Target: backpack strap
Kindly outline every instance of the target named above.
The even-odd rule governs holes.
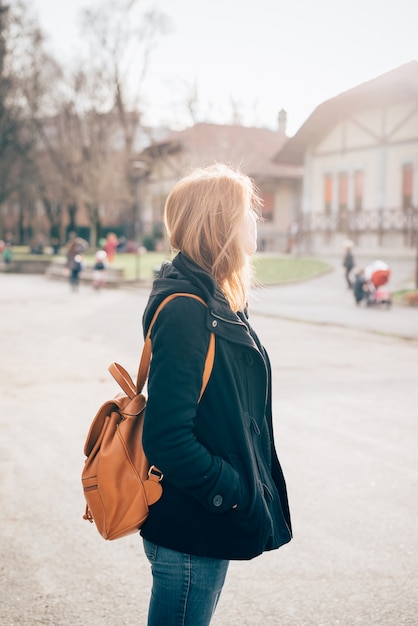
[[[126,369],[118,363],[114,362],[107,368],[113,377],[128,397],[132,400],[137,394],[137,390],[135,384]]]
[[[132,399],[141,393],[148,375],[149,371],[152,347],[150,337],[152,328],[161,309],[170,301],[179,296],[184,296],[196,299],[206,306],[206,302],[197,295],[186,293],[175,293],[165,298],[156,309],[147,332],[141,356],[138,372],[136,386],[126,369],[117,363],[112,363],[108,369],[128,397]],[[215,336],[213,332],[210,335],[208,351],[206,356],[204,370],[202,378],[202,385],[199,397],[199,402],[205,390],[211,374],[213,366],[215,353]],[[163,477],[163,473],[152,464],[148,472],[148,480],[144,482],[144,489],[148,489],[147,485],[150,483],[160,483]],[[152,491],[149,490],[148,499],[148,503],[151,504],[156,501],[159,497],[152,499]],[[86,513],[84,518],[92,521],[87,504]]]
[[[152,319],[147,332],[141,357],[138,371],[136,387],[136,393],[141,393],[148,375],[150,364],[152,347],[151,344],[151,334],[152,328],[157,318],[159,313],[166,304],[175,298],[181,296],[189,297],[197,300],[206,306],[206,302],[200,297],[196,295],[188,293],[175,293],[166,297],[157,308]],[[199,398],[200,401],[210,377],[213,367],[215,352],[215,334],[211,333],[202,379],[202,386]]]

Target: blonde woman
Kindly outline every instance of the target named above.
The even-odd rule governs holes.
[[[148,459],[163,472],[163,496],[150,509],[150,515],[141,531],[146,554],[152,566],[153,585],[147,626],[207,626],[217,606],[230,559],[248,560],[291,541],[291,528],[285,483],[274,445],[271,409],[271,372],[267,354],[249,323],[246,310],[251,277],[250,257],[256,251],[259,198],[251,179],[224,164],[194,171],[175,185],[168,197],[165,209],[165,222],[171,246],[177,254],[171,262],[165,262],[154,285],[142,320],[145,333],[156,307],[169,294],[179,292],[197,294],[208,304],[181,296],[168,303],[160,313],[152,331],[153,354],[148,385],[148,401],[144,425],[143,442]],[[216,340],[215,359],[209,382],[199,403],[205,359],[212,331]]]

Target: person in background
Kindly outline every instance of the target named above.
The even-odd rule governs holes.
[[[73,292],[77,292],[79,288],[80,278],[80,274],[82,270],[83,266],[82,259],[82,255],[76,254],[69,262],[69,273],[70,285]]]
[[[8,266],[11,264],[13,257],[13,234],[10,232],[6,232],[5,239],[0,241],[0,253],[2,253],[2,257],[4,264]]]
[[[4,245],[2,255],[3,253],[3,260],[6,265],[10,265],[13,257],[13,253],[12,244],[10,241],[6,241]]]
[[[354,282],[353,291],[356,304],[360,304],[361,300],[367,300],[369,293],[367,286],[367,282],[365,276],[365,272],[363,268],[360,268],[356,273]]]
[[[350,239],[345,242],[345,252],[343,260],[343,266],[345,269],[345,277],[349,290],[353,287],[350,276],[351,272],[355,266],[355,263],[352,251],[353,243]]]
[[[164,263],[155,281],[143,315],[143,330],[145,335],[156,308],[167,295],[180,292],[199,295],[207,305],[188,297],[176,297],[161,310],[152,329],[152,357],[148,382],[148,400],[144,422],[143,443],[147,457],[163,474],[161,499],[150,507],[149,515],[141,530],[146,555],[151,565],[153,581],[147,626],[206,626],[210,623],[221,593],[230,560],[248,560],[286,544],[292,537],[286,486],[274,443],[271,396],[271,369],[268,355],[249,321],[247,307],[251,278],[251,257],[257,249],[257,223],[260,201],[252,181],[240,172],[223,165],[216,166],[195,170],[175,185],[168,197],[165,208],[165,222],[171,247],[177,253],[174,259]],[[204,366],[211,332],[215,334],[215,360],[206,390],[199,402]]]
[[[110,264],[114,261],[119,242],[119,241],[115,233],[108,233],[104,245],[104,249],[107,255],[107,258]]]
[[[66,249],[66,266],[70,269],[76,255],[82,255],[83,251],[87,248],[87,242],[84,240],[76,236],[76,233],[72,231],[69,233],[69,237],[65,247]]]
[[[95,263],[93,267],[93,288],[98,291],[105,285],[106,281],[106,265],[105,267],[106,252],[103,250],[98,250],[95,255],[96,259]]]
[[[60,250],[60,241],[58,237],[52,237],[51,240],[51,245],[53,253],[53,255],[58,255]]]

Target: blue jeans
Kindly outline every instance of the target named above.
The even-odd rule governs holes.
[[[152,567],[153,583],[148,618],[148,626],[208,626],[214,613],[224,583],[229,561],[195,556],[171,550],[152,543],[143,539],[145,553]]]

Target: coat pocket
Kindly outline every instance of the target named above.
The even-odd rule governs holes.
[[[247,509],[250,503],[251,496],[250,495],[249,481],[244,470],[244,466],[238,455],[228,455],[228,461],[238,474],[240,481],[240,497],[237,503],[238,507],[237,508],[238,511],[243,511]]]

